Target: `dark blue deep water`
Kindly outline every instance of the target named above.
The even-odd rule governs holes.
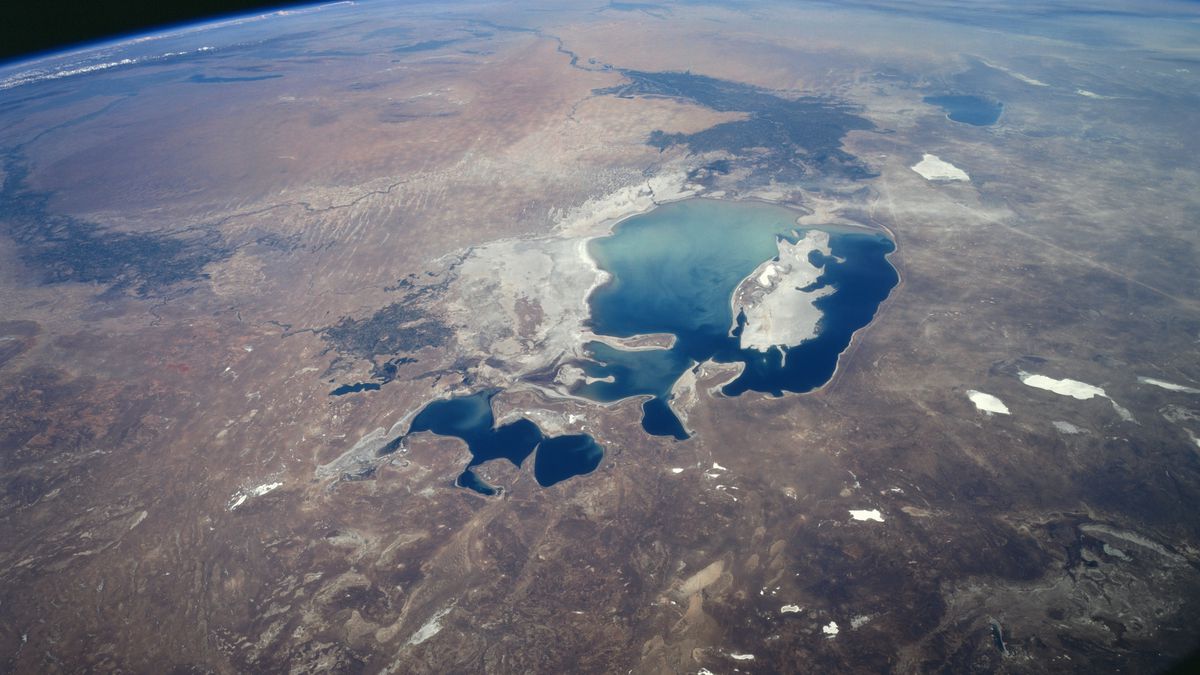
[[[540,485],[547,487],[572,477],[589,473],[597,467],[603,456],[603,449],[589,435],[570,435],[558,437],[545,437],[536,423],[524,418],[496,428],[490,400],[500,391],[492,389],[465,396],[435,401],[426,405],[412,421],[408,434],[427,431],[440,435],[456,437],[464,441],[472,455],[472,459],[457,480],[458,485],[486,495],[496,494],[498,490],[485,482],[473,471],[473,467],[495,459],[506,459],[518,468],[537,449],[534,470],[535,478]]]
[[[943,95],[923,97],[923,102],[939,106],[947,113],[947,117],[953,121],[979,126],[987,126],[995,123],[1000,117],[1004,107],[1001,102],[978,96],[970,95]]]
[[[899,278],[886,256],[895,249],[888,237],[872,232],[830,228],[831,257],[813,260],[824,268],[814,287],[832,286],[836,291],[815,302],[823,313],[817,336],[795,347],[762,351],[740,349],[729,301],[737,285],[761,263],[776,256],[778,236],[795,240],[795,211],[772,205],[695,199],[671,204],[620,223],[612,235],[592,241],[589,249],[599,266],[612,277],[590,297],[591,327],[597,334],[624,337],[653,333],[673,333],[677,340],[671,349],[622,350],[598,341],[586,345],[590,360],[580,364],[589,377],[612,379],[577,385],[574,392],[597,401],[612,401],[638,395],[652,396],[643,406],[643,427],[650,434],[687,438],[686,432],[667,404],[672,386],[686,370],[705,360],[746,364],[743,373],[722,390],[731,397],[749,390],[774,394],[811,391],[828,381],[854,332],[868,324]]]
[[[330,392],[330,396],[341,396],[352,393],[356,393],[364,391],[376,391],[381,388],[381,384],[377,383],[362,383],[346,384],[340,386]]]
[[[539,445],[536,452],[534,468],[535,478],[540,485],[547,487],[575,476],[591,472],[598,466],[603,457],[603,450],[590,435],[580,434],[545,439]]]

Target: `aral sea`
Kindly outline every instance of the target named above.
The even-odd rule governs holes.
[[[865,229],[821,227],[829,236],[830,256],[813,251],[808,262],[822,271],[814,284],[802,290],[834,289],[814,302],[821,313],[815,336],[796,345],[774,347],[765,351],[741,348],[739,338],[745,317],[734,317],[730,299],[738,285],[762,263],[776,256],[778,240],[797,241],[809,228],[797,227],[797,211],[767,203],[693,199],[669,204],[619,223],[611,235],[590,241],[589,252],[610,278],[590,298],[591,328],[597,335],[624,338],[665,332],[676,337],[671,349],[622,349],[598,340],[585,345],[590,359],[580,364],[590,380],[575,387],[574,393],[598,401],[613,401],[633,396],[650,396],[643,406],[643,426],[648,433],[686,438],[688,434],[669,406],[671,387],[688,369],[706,361],[743,364],[743,371],[721,391],[729,397],[752,391],[776,394],[812,391],[829,380],[855,331],[866,326],[898,280],[898,273],[885,257],[894,250],[894,243],[883,233]]]
[[[780,240],[795,243],[811,228],[797,226],[798,211],[763,202],[690,199],[665,205],[618,223],[611,234],[589,241],[588,252],[609,278],[588,297],[590,330],[599,337],[630,338],[657,333],[674,336],[672,347],[625,348],[597,339],[585,344],[585,359],[576,364],[587,377],[571,386],[571,393],[601,403],[644,395],[642,426],[648,434],[686,439],[689,434],[670,406],[672,388],[682,375],[706,361],[742,364],[741,372],[721,389],[726,397],[754,391],[777,396],[814,390],[829,381],[855,332],[869,323],[900,277],[886,258],[896,247],[884,233],[864,228],[820,227],[828,236],[828,255],[812,250],[807,262],[821,271],[812,284],[797,291],[810,292],[831,288],[813,301],[820,314],[814,336],[795,345],[777,345],[762,351],[739,346],[746,315],[735,316],[731,300],[739,284],[765,262],[777,258]],[[588,434],[547,438],[533,421],[522,419],[496,427],[490,401],[500,390],[491,389],[427,404],[413,419],[408,434],[424,431],[461,438],[473,455],[457,484],[488,495],[498,491],[478,477],[472,468],[494,459],[506,459],[519,467],[533,454],[535,480],[544,487],[596,470],[604,451]],[[384,449],[395,451],[403,436]]]

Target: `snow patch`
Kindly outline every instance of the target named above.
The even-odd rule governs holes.
[[[966,172],[950,163],[942,160],[934,154],[924,153],[921,161],[909,168],[931,181],[970,181],[969,176]]]
[[[140,523],[144,521],[148,514],[147,510],[140,510],[133,518],[130,524],[128,529],[131,530],[137,527]]]
[[[729,655],[732,659],[740,661],[747,661],[755,659],[755,655],[747,653],[730,653]]]
[[[869,510],[850,510],[849,513],[853,520],[860,521],[867,521],[884,522],[884,519],[881,513],[878,509],[873,509]]]
[[[1019,376],[1022,383],[1032,387],[1050,391],[1057,394],[1072,397],[1079,400],[1088,400],[1097,396],[1108,399],[1104,389],[1079,381],[1071,379],[1055,379],[1043,375],[1021,372]]]
[[[283,485],[282,481],[264,484],[245,490],[240,490],[234,494],[228,502],[227,509],[231,512],[242,505],[251,497],[257,497],[262,496],[274,490]]]
[[[829,623],[822,627],[822,631],[828,639],[833,639],[838,635],[839,631],[838,624],[834,621],[830,621]]]
[[[1103,552],[1112,557],[1125,561],[1129,561],[1133,559],[1123,551],[1104,542],[1103,547]]]
[[[1147,384],[1164,389],[1175,392],[1191,394],[1200,394],[1200,389],[1178,384],[1152,378],[1139,376],[1137,379],[1139,383]]]
[[[1060,395],[1067,396],[1080,400],[1087,400],[1097,397],[1108,399],[1116,413],[1124,421],[1137,423],[1130,411],[1118,404],[1108,396],[1103,388],[1072,379],[1056,379],[1037,374],[1032,374],[1022,371],[1018,374],[1021,382],[1029,386],[1053,392]]]
[[[1014,71],[1007,71],[1011,76],[1021,81],[1034,86],[1044,87],[1048,87],[1049,84],[1036,79]]]
[[[1083,433],[1083,430],[1075,425],[1065,421],[1053,421],[1052,423],[1056,430],[1061,433],[1071,435]]]
[[[671,474],[678,474],[682,473],[685,469],[680,467],[675,467],[670,469]]]
[[[968,390],[966,393],[970,401],[975,405],[977,409],[989,415],[993,413],[1007,415],[1011,413],[1006,405],[996,396],[975,390]]]
[[[407,642],[408,645],[418,645],[426,641],[436,635],[442,628],[440,620],[453,609],[453,604],[437,612],[411,636]]]
[[[1130,411],[1117,403],[1109,399],[1112,406],[1122,420],[1128,422],[1136,422]]]
[[[802,611],[802,607],[792,604],[787,604],[782,606],[780,610],[781,614],[794,613],[798,613]]]
[[[274,482],[272,483],[265,484],[252,488],[249,492],[249,496],[262,496],[274,490],[283,485],[283,482]]]
[[[1088,523],[1078,527],[1083,532],[1103,540],[1105,536],[1121,540],[1149,550],[1177,564],[1185,564],[1187,559],[1181,555],[1169,550],[1164,546],[1137,533],[1118,529],[1107,525]]]
[[[1022,82],[1035,86],[1044,87],[1048,87],[1049,84],[1005,67],[984,60],[983,63],[989,67],[1004,73]]]

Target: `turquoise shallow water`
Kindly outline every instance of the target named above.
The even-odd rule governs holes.
[[[574,392],[597,401],[613,401],[640,394],[653,397],[643,407],[643,425],[649,433],[686,438],[686,433],[666,404],[671,387],[686,370],[707,359],[725,363],[740,362],[746,365],[743,374],[723,389],[731,397],[750,390],[775,394],[810,391],[831,378],[840,355],[856,330],[866,325],[899,279],[886,257],[895,247],[883,234],[842,229],[830,229],[831,259],[815,254],[814,262],[825,266],[816,286],[833,285],[835,292],[816,301],[823,314],[816,337],[791,349],[762,352],[741,349],[730,327],[733,321],[729,302],[737,285],[761,263],[776,256],[778,237],[794,237],[796,211],[769,204],[695,199],[670,204],[620,223],[612,235],[591,241],[588,251],[612,278],[590,296],[591,326],[596,334],[627,337],[651,333],[673,333],[677,341],[672,349],[622,350],[596,341],[586,345],[590,359],[580,365],[589,376],[614,380],[578,385]]]

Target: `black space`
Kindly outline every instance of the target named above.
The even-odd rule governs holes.
[[[17,61],[47,52],[53,52],[81,45],[193,22],[307,3],[256,0],[10,0],[0,3],[0,63]]]

